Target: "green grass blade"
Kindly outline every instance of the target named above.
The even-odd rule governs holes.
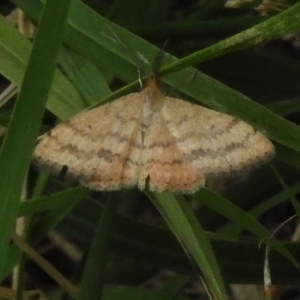
[[[262,203],[253,208],[246,212],[249,214],[249,215],[256,219],[268,210],[285,201],[291,196],[289,195],[295,195],[299,193],[300,193],[300,182],[298,182],[292,186],[289,187],[289,193],[285,190],[280,191],[279,193],[270,198],[266,200]],[[236,237],[246,228],[242,225],[244,224],[234,222],[234,223],[226,226],[219,232],[227,236]]]
[[[0,34],[1,38],[0,43],[0,53],[1,57],[0,64],[0,72],[7,78],[17,86],[20,87],[24,76],[26,66],[28,62],[31,46],[30,42],[7,21],[4,17],[0,15]],[[56,70],[54,75],[53,84],[48,97],[47,107],[50,110],[60,118],[65,119],[77,113],[81,110],[86,107],[83,102],[79,94],[70,82],[60,71]]]
[[[45,6],[42,17],[40,21],[29,62],[20,92],[13,113],[0,154],[0,192],[1,196],[0,215],[1,224],[0,229],[0,275],[2,274],[10,240],[10,236],[13,229],[16,217],[22,189],[30,161],[36,138],[38,134],[48,93],[50,89],[53,77],[56,62],[63,35],[63,31],[65,24],[70,3],[70,1],[64,1],[58,2],[49,0]],[[17,145],[22,145],[22,147],[17,147]],[[53,18],[54,13],[57,17]]]
[[[40,219],[31,229],[31,233],[29,239],[30,243],[33,245],[42,239],[50,230],[54,229],[61,220],[67,216],[74,207],[89,191],[82,187],[78,187],[73,189],[57,193],[48,197],[47,196],[38,198],[38,199],[24,203],[21,203],[19,213],[19,215],[30,213],[34,213],[39,211],[43,211],[47,206],[50,210],[42,215]],[[20,251],[15,245],[11,245],[6,261],[4,268],[4,274],[0,277],[0,281],[9,275],[15,265],[17,260],[20,256]],[[43,205],[46,201],[49,203]]]
[[[300,216],[300,205],[298,201],[291,191],[291,190],[282,177],[277,169],[274,165],[272,165],[272,169],[277,179],[282,187],[283,191],[285,191],[288,196],[290,201],[294,208],[296,213]]]
[[[203,188],[194,195],[199,201],[199,202],[208,207],[212,209],[225,217],[240,224],[243,224],[244,228],[255,235],[261,240],[271,237],[270,232],[255,219],[250,215],[246,212],[245,212],[229,201],[221,196],[214,193],[205,188]],[[281,242],[274,238],[273,237],[272,245],[275,249],[293,263],[296,267],[300,269],[300,265],[295,258],[284,246]]]
[[[295,98],[284,100],[272,103],[272,104],[267,105],[267,108],[281,116],[285,116],[290,114],[295,113],[300,111],[300,99],[299,97],[295,97]]]
[[[76,299],[78,300],[93,299],[98,300],[102,299],[102,293],[103,285],[105,281],[105,275],[106,265],[108,253],[108,248],[109,236],[115,215],[117,206],[119,199],[113,199],[113,193],[109,194],[109,199],[106,205],[103,210],[97,226],[95,234],[87,259],[80,284],[80,290],[78,295]]]
[[[285,163],[295,168],[300,169],[300,153],[283,145],[280,145],[276,144],[276,159]]]
[[[107,97],[111,95],[111,91],[107,83],[106,79],[100,71],[93,64],[83,57],[74,52],[72,49],[66,48],[62,48],[59,60],[60,65],[64,72],[73,83],[76,88],[81,94],[86,101],[86,107],[96,103],[101,99]]]
[[[54,193],[48,196],[43,196],[35,198],[30,199],[30,201],[22,202],[19,207],[18,217],[23,216],[30,215],[50,209],[53,209],[62,206],[70,206],[79,201],[83,197],[87,195],[92,191],[82,186],[71,188],[60,192]]]
[[[227,299],[225,289],[218,265],[210,244],[205,233],[197,219],[183,197],[175,197],[170,193],[165,192],[161,193],[153,193],[147,192],[148,196],[161,213],[168,225],[179,241],[188,255],[192,257],[194,261],[203,273],[208,286],[209,291],[213,296],[214,299]]]
[[[174,297],[180,293],[180,291],[190,278],[184,275],[181,275],[177,274],[177,275],[170,279],[168,283],[166,284],[162,290],[157,293],[158,294],[156,299],[160,299],[165,300],[170,299],[170,300],[174,299]]]
[[[253,27],[215,44],[205,49],[188,56],[169,66],[165,67],[161,70],[161,75],[169,74],[182,69],[182,68],[197,64],[210,59],[246,48],[257,44],[263,42],[278,38],[291,32],[294,32],[300,28],[300,23],[298,18],[300,17],[300,3],[298,3],[279,14]]]

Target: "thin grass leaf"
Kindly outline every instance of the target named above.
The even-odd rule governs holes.
[[[183,197],[179,197],[175,198],[172,194],[166,192],[160,193],[153,193],[147,192],[148,196],[160,212],[188,255],[192,257],[194,261],[203,273],[210,293],[213,295],[214,299],[227,299],[225,289],[218,265],[210,244],[204,231],[190,208]]]
[[[195,275],[195,272],[178,242],[172,233],[165,228],[160,228],[122,217],[120,217],[115,220],[111,242],[110,243],[112,251],[130,254],[134,256],[144,256],[152,262],[152,265],[164,266],[167,264],[168,268],[187,275]],[[228,282],[260,284],[262,281],[262,268],[265,254],[264,247],[258,247],[258,243],[249,239],[243,239],[238,241],[207,235],[212,245],[222,271],[223,279]],[[271,267],[273,283],[292,284],[298,282],[299,275],[299,271],[296,267],[280,254],[275,251],[271,251]],[[17,259],[20,252],[14,245],[11,245],[9,259],[5,263],[6,274],[8,275]],[[299,253],[300,247],[298,243],[284,243],[284,245],[295,257]],[[77,225],[74,235],[69,235],[69,238],[76,239],[80,233],[80,229]],[[98,216],[102,212],[98,210]],[[97,224],[97,218],[94,223]]]
[[[31,233],[29,239],[30,244],[33,245],[42,239],[50,230],[54,229],[61,220],[66,217],[78,202],[90,191],[85,188],[81,187],[76,188],[72,189],[55,194],[48,197],[41,197],[35,200],[20,204],[20,209],[19,214],[21,215],[29,213],[32,213],[45,210],[48,205],[51,210],[43,214],[42,218],[37,222],[34,225],[31,229]],[[15,265],[21,254],[19,250],[15,245],[11,245],[5,262],[4,269],[2,276],[0,276],[0,281],[4,279],[11,271]],[[45,205],[45,200],[47,202]],[[49,202],[46,200],[50,200]]]
[[[68,189],[60,192],[54,193],[48,196],[43,196],[35,198],[30,199],[30,201],[22,202],[19,207],[18,217],[23,216],[30,215],[47,210],[55,208],[59,208],[61,206],[73,206],[79,202],[83,197],[88,195],[92,191],[82,186],[77,187]]]
[[[287,200],[290,196],[291,195],[297,195],[300,191],[300,182],[298,182],[292,186],[289,187],[289,195],[286,190],[282,190],[277,194],[270,198],[266,200],[262,203],[253,208],[246,212],[249,214],[249,215],[256,219],[260,216],[265,212],[279,204]],[[236,223],[236,222],[227,226],[226,226],[219,231],[219,233],[235,238],[246,228],[240,223]]]
[[[80,290],[76,299],[78,300],[93,299],[102,299],[102,292],[103,286],[105,282],[105,275],[108,252],[109,234],[115,217],[117,206],[119,199],[114,199],[113,193],[109,193],[108,201],[103,210],[96,230],[95,234],[87,259],[83,273],[80,283]]]
[[[276,159],[289,165],[295,168],[300,169],[300,156],[299,152],[289,148],[283,145],[276,144]]]
[[[214,193],[205,188],[203,188],[194,195],[199,201],[199,202],[208,207],[212,209],[227,218],[240,224],[243,224],[244,228],[258,237],[259,239],[264,240],[271,235],[267,229],[259,223],[259,222],[246,212],[245,212],[229,201],[221,196]],[[300,265],[297,261],[295,257],[286,249],[282,242],[278,241],[277,239],[273,238],[272,242],[272,246],[280,253],[293,263],[296,267],[300,269]]]
[[[28,66],[18,98],[14,108],[13,114],[7,130],[7,133],[0,152],[0,192],[1,196],[0,217],[1,222],[0,231],[0,273],[0,277],[2,273],[9,245],[10,236],[13,229],[16,217],[22,189],[30,161],[36,138],[38,134],[48,93],[52,83],[55,65],[62,38],[70,1],[66,1],[58,3],[55,1],[48,1],[44,9],[40,22]],[[59,11],[57,18],[53,19],[53,13]],[[19,148],[15,145],[23,145]]]
[[[23,79],[31,48],[31,43],[7,21],[4,17],[0,15],[0,34],[1,38],[0,43],[0,53],[1,57],[0,64],[0,73],[20,88]],[[60,71],[56,70],[53,81],[53,86],[50,91],[48,98],[47,107],[62,119],[69,117],[77,113],[85,107],[79,94],[70,82]],[[37,85],[39,81],[38,80],[34,83]]]
[[[49,177],[49,173],[46,171],[40,171],[40,172],[37,178],[34,188],[32,192],[32,197],[34,198],[39,197],[42,193],[46,183],[48,181]]]
[[[201,63],[202,61],[206,61],[210,59],[246,48],[248,48],[259,43],[264,42],[281,37],[291,32],[297,31],[300,27],[299,17],[300,15],[300,3],[298,3],[279,14],[251,28],[215,44],[205,49],[188,56],[169,66],[165,67],[160,70],[160,74],[163,75],[169,74],[177,71],[185,67]]]
[[[295,196],[295,195],[292,194],[290,189],[287,185],[282,177],[274,165],[272,163],[272,169],[276,177],[280,183],[283,189],[289,197],[289,199],[293,206],[295,210],[298,215],[299,217],[300,215],[300,205],[298,201]]]
[[[190,278],[184,275],[176,275],[169,280],[164,287],[164,288],[159,291],[157,291],[157,295],[156,299],[163,299],[161,300],[167,299],[165,300],[169,299],[171,300],[178,295],[183,287],[190,279]]]
[[[79,193],[78,197],[77,195],[68,201],[67,200],[69,199],[64,199],[67,201],[62,201],[56,208],[49,211],[43,214],[43,218],[39,220],[39,221],[35,223],[31,231],[32,233],[29,238],[30,243],[34,244],[47,234],[51,229],[55,228],[55,227],[62,219],[66,217],[75,206],[82,198],[82,197]]]
[[[49,209],[53,209],[52,210],[45,212],[40,220],[34,224],[34,225],[31,229],[31,233],[29,239],[30,243],[33,245],[39,241],[51,230],[64,218],[65,218],[79,201],[91,191],[83,187],[77,187],[72,189],[71,189],[53,194],[54,195],[41,197],[20,204],[19,212],[18,215],[24,215],[31,214]],[[4,273],[0,277],[0,281],[6,277],[11,271],[15,265],[21,254],[19,250],[15,245],[11,245],[9,251],[4,268]]]
[[[78,288],[74,285],[65,277],[50,263],[46,260],[39,254],[28,244],[21,238],[17,235],[15,233],[12,235],[12,239],[17,246],[25,253],[35,262],[49,275],[59,283],[68,293],[74,297],[78,292]]]
[[[111,95],[111,91],[104,76],[96,67],[83,57],[74,52],[72,49],[62,48],[60,55],[59,62],[64,72],[73,83],[76,88],[82,95],[86,102],[86,107],[96,103],[101,99],[107,97]]]
[[[285,116],[290,114],[295,113],[300,111],[300,99],[299,97],[295,97],[295,98],[285,100],[272,103],[273,104],[266,105],[268,106],[266,107],[275,113],[281,116]]]

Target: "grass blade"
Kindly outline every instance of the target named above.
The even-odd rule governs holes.
[[[213,295],[213,299],[227,299],[225,289],[218,265],[210,244],[205,233],[197,219],[183,197],[179,197],[175,198],[172,194],[166,192],[160,193],[153,193],[147,192],[147,195],[158,209],[188,255],[191,256],[203,273],[208,286],[209,292]]]
[[[88,255],[83,274],[80,284],[80,291],[76,299],[78,300],[93,299],[98,300],[102,299],[102,293],[103,285],[105,281],[105,274],[108,251],[108,247],[109,235],[113,222],[116,210],[117,204],[119,200],[113,199],[113,194],[110,194],[109,199],[102,213],[98,223],[93,241]]]
[[[50,89],[56,64],[58,53],[63,35],[63,31],[65,24],[70,3],[71,2],[67,0],[59,2],[49,0],[45,6],[43,12],[39,25],[36,37],[22,86],[19,94],[1,151],[0,156],[0,192],[1,196],[0,215],[1,224],[0,227],[0,275],[2,274],[11,235],[17,214],[23,182],[24,182],[34,146],[41,122],[48,93]],[[22,147],[16,147],[16,145],[22,145]],[[52,18],[55,13],[56,18]]]
[[[4,17],[0,15],[0,34],[1,38],[0,43],[0,53],[1,57],[0,64],[0,73],[20,88],[22,82],[32,46],[28,40],[17,31]],[[77,113],[85,107],[80,95],[68,79],[58,70],[56,70],[54,75],[53,84],[48,97],[47,108],[54,113],[61,119],[65,119]]]

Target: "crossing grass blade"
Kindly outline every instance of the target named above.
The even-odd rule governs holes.
[[[62,39],[70,2],[67,0],[57,3],[57,1],[49,0],[45,6],[39,24],[36,36],[23,82],[7,131],[0,153],[0,192],[1,196],[0,215],[0,277],[2,273],[9,246],[11,234],[15,223],[22,189],[32,154],[36,138],[38,134],[43,115],[48,93],[52,83],[57,58]],[[52,18],[55,13],[56,18]]]
[[[20,88],[24,76],[25,70],[29,57],[32,45],[28,40],[2,16],[0,14],[0,34],[1,38],[0,43],[0,53],[1,57],[0,64],[0,73]],[[86,107],[83,102],[80,95],[69,80],[58,70],[56,68],[54,76],[53,84],[48,97],[47,107],[57,115],[60,119],[65,119],[77,113]],[[36,85],[39,81],[37,78]]]
[[[147,192],[147,194],[164,218],[168,225],[179,241],[188,256],[192,259],[191,263],[204,274],[204,277],[208,287],[209,293],[217,300],[227,299],[226,292],[217,261],[205,232],[184,198],[178,196],[176,197],[171,194],[166,192],[160,193],[153,193]]]

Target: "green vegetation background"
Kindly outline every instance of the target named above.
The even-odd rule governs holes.
[[[271,233],[256,220],[260,215],[284,201],[289,201],[297,213],[300,207],[294,196],[300,191],[299,173],[300,127],[286,119],[291,116],[296,119],[300,107],[298,78],[300,74],[300,63],[287,55],[273,51],[265,42],[283,37],[300,29],[300,5],[295,1],[284,11],[263,16],[253,12],[257,3],[236,11],[224,8],[224,1],[215,1],[186,10],[171,8],[168,1],[153,0],[149,1],[119,0],[112,5],[97,2],[96,12],[77,0],[56,2],[48,0],[42,14],[43,4],[36,0],[13,0],[34,22],[41,21],[34,44],[27,40],[1,16],[0,19],[0,72],[21,89],[14,110],[0,112],[0,125],[8,127],[0,155],[0,274],[2,279],[11,272],[14,265],[21,257],[19,247],[8,242],[17,216],[43,216],[30,226],[27,243],[34,245],[53,228],[84,245],[91,240],[91,246],[74,279],[73,285],[58,276],[57,280],[70,295],[79,299],[186,299],[177,293],[195,269],[201,269],[213,299],[227,299],[225,283],[262,283],[266,242],[271,238]],[[202,204],[195,215],[184,197],[167,193],[143,193],[133,190],[95,194],[83,187],[66,187],[41,172],[33,189],[28,192],[28,201],[18,204],[37,135],[50,127],[40,126],[45,102],[48,110],[60,120],[64,120],[89,107],[97,105],[139,89],[137,63],[141,64],[145,73],[149,74],[162,45],[169,37],[169,41],[159,72],[163,82],[173,88],[181,97],[236,116],[251,124],[270,138],[276,146],[277,154],[273,164],[256,171],[221,195],[204,188],[189,198]],[[272,250],[270,256],[271,278],[273,283],[291,284],[299,281],[299,243],[284,243],[272,238]],[[150,292],[130,285],[163,267],[167,267],[180,273],[161,290]],[[151,200],[166,221],[167,226],[156,226],[143,223],[133,218],[135,210],[148,199]],[[249,232],[247,238],[239,236],[245,229]],[[213,235],[204,231],[219,228]],[[54,70],[57,57],[60,66]],[[52,83],[47,100],[46,95]]]

